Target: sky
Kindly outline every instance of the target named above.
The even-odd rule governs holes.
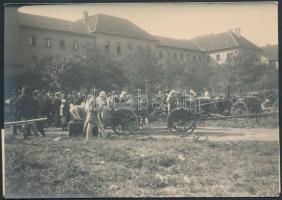
[[[35,5],[26,6],[19,9],[20,12],[33,14],[74,21],[82,18],[84,10],[91,15],[101,13],[126,18],[144,30],[151,34],[178,39],[191,39],[195,37],[208,34],[225,32],[230,29],[241,28],[241,33],[243,36],[259,46],[263,46],[267,44],[278,44],[278,4],[275,2],[264,2],[242,3],[235,3],[147,3],[139,4],[135,3],[97,4],[79,4]]]

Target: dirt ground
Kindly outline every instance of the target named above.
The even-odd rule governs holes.
[[[93,137],[86,142],[82,137],[74,138],[69,138],[67,132],[63,132],[58,129],[49,128],[46,137],[32,137],[28,140],[22,140],[22,136],[12,137],[8,130],[6,130],[6,150],[5,154],[6,160],[6,197],[122,197],[191,196],[201,197],[210,196],[277,196],[279,192],[279,128],[237,128],[202,126],[197,128],[195,132],[196,137],[171,134],[166,128],[154,126],[140,129],[135,135],[119,136],[114,134],[107,138]]]

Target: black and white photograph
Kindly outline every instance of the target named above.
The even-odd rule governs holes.
[[[221,2],[207,3],[203,2],[147,3],[128,3],[20,4],[5,4],[4,9],[4,127],[2,134],[3,191],[5,198],[64,198],[153,197],[278,197],[280,193],[279,99],[278,18],[278,1],[261,2]]]

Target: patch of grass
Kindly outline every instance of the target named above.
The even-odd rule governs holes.
[[[15,140],[6,146],[6,187],[7,197],[20,197],[24,198],[33,197],[113,197],[122,196],[126,197],[139,196],[259,196],[275,196],[279,190],[279,142],[253,141],[211,142],[203,143],[193,143],[189,138],[153,139],[140,140],[130,136],[118,137],[113,139],[93,138],[87,142],[79,138],[65,138],[55,143],[51,135],[45,138],[32,138],[26,141]]]

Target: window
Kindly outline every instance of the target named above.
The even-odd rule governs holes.
[[[147,46],[146,48],[150,56],[151,54],[152,56],[152,50],[150,46]]]
[[[37,56],[33,55],[32,57],[31,55],[30,65],[30,69],[37,69],[38,64],[38,60]]]
[[[207,56],[206,59],[207,57],[207,62],[211,61],[210,60],[210,58],[208,54]]]
[[[45,39],[45,44],[46,48],[51,48],[51,40],[48,38]]]
[[[34,36],[30,36],[29,39],[29,45],[32,46],[36,46],[36,37]]]
[[[190,55],[188,53],[187,55],[186,58],[187,56],[187,61],[190,60]]]
[[[118,41],[116,50],[118,55],[122,54],[121,53],[121,45]]]
[[[199,57],[199,61],[201,61],[202,56],[200,54]]]
[[[52,60],[53,60],[51,56],[46,56],[43,60],[43,65],[49,66],[53,66],[50,64],[52,64]],[[49,72],[51,69],[52,68],[49,68]]]
[[[78,43],[79,42],[75,41],[73,43],[73,50],[78,51]]]
[[[180,60],[183,61],[183,54],[180,54]]]
[[[162,52],[163,51],[159,51],[159,58],[162,58],[163,57]]]
[[[96,47],[96,36],[94,36],[93,41],[94,47]]]
[[[60,40],[60,49],[65,49],[65,41],[64,40]]]
[[[110,53],[110,42],[108,41],[106,41],[105,50],[106,53]]]
[[[178,58],[177,57],[176,53],[174,53],[173,56],[174,59]]]
[[[227,53],[226,59],[229,60],[233,58],[233,53]]]
[[[170,52],[167,52],[167,56],[169,59],[170,55]]]
[[[130,42],[128,45],[128,51],[129,55],[132,55],[132,44]]]
[[[219,61],[220,61],[220,55],[218,53],[216,56],[216,60]]]
[[[196,59],[195,55],[194,57],[193,55],[193,61],[197,60]]]

